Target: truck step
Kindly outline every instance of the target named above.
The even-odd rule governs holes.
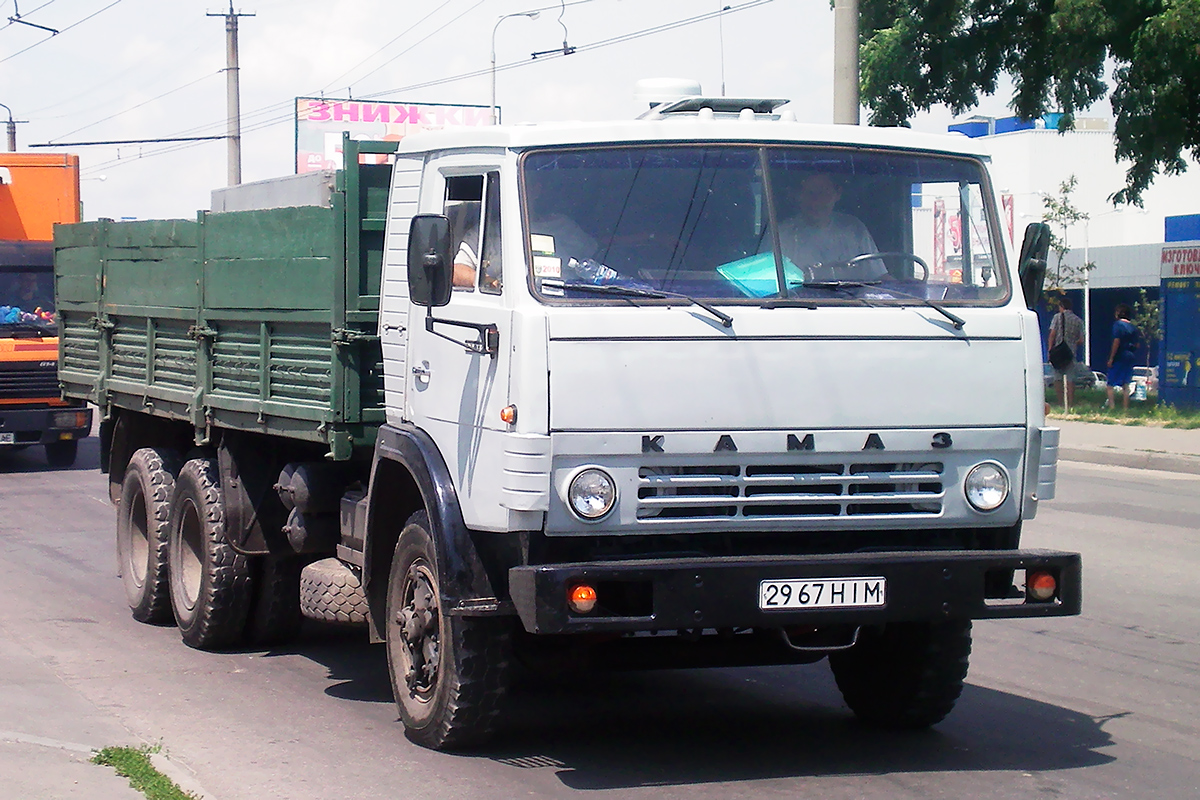
[[[307,618],[323,621],[354,624],[365,624],[368,619],[368,604],[359,575],[347,565],[335,558],[327,558],[307,565],[301,573],[300,600],[302,614]]]

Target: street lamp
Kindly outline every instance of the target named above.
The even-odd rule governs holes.
[[[1123,205],[1094,215],[1088,215],[1083,217],[1084,249],[1083,260],[1084,266],[1083,285],[1085,340],[1085,361],[1091,366],[1090,289],[1090,274],[1091,270],[1086,267],[1090,264],[1090,219],[1116,214],[1122,214],[1130,207]],[[1140,213],[1145,214],[1145,209],[1139,209]]]
[[[491,42],[491,125],[498,125],[496,82],[497,61],[496,54],[496,35],[499,25],[506,19],[514,17],[525,17],[536,20],[540,15],[540,11],[523,11],[500,16],[493,28]]]

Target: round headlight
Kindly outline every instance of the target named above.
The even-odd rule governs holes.
[[[596,520],[607,514],[614,505],[616,498],[616,488],[613,479],[603,471],[594,467],[582,471],[572,479],[568,491],[568,497],[571,508],[577,515],[586,520]]]
[[[1006,473],[999,465],[992,463],[983,463],[972,468],[966,478],[964,485],[965,495],[971,506],[980,511],[992,511],[999,507],[1007,498],[1009,491],[1009,482]]]

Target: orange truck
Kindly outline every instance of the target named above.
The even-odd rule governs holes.
[[[0,451],[42,444],[51,467],[68,467],[75,462],[79,439],[88,435],[92,424],[92,412],[83,402],[62,400],[58,380],[59,342],[56,321],[53,276],[53,228],[56,223],[72,223],[80,221],[79,158],[73,154],[0,153]]]

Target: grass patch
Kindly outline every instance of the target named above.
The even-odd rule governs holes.
[[[1051,404],[1049,416],[1053,418],[1107,424],[1130,425],[1141,425],[1185,429],[1200,429],[1200,410],[1182,409],[1160,403],[1157,395],[1149,395],[1146,400],[1136,400],[1130,397],[1128,411],[1122,409],[1119,393],[1114,398],[1116,408],[1110,409],[1103,408],[1107,397],[1105,389],[1076,389],[1075,400],[1069,413],[1065,413],[1061,406],[1054,405],[1055,394],[1053,388],[1046,391],[1046,401]]]
[[[91,759],[92,763],[113,767],[118,775],[128,778],[131,787],[141,792],[150,800],[200,800],[195,794],[184,791],[154,767],[150,759],[151,753],[157,752],[157,748],[143,746],[138,748],[126,747],[108,747],[101,750]]]

